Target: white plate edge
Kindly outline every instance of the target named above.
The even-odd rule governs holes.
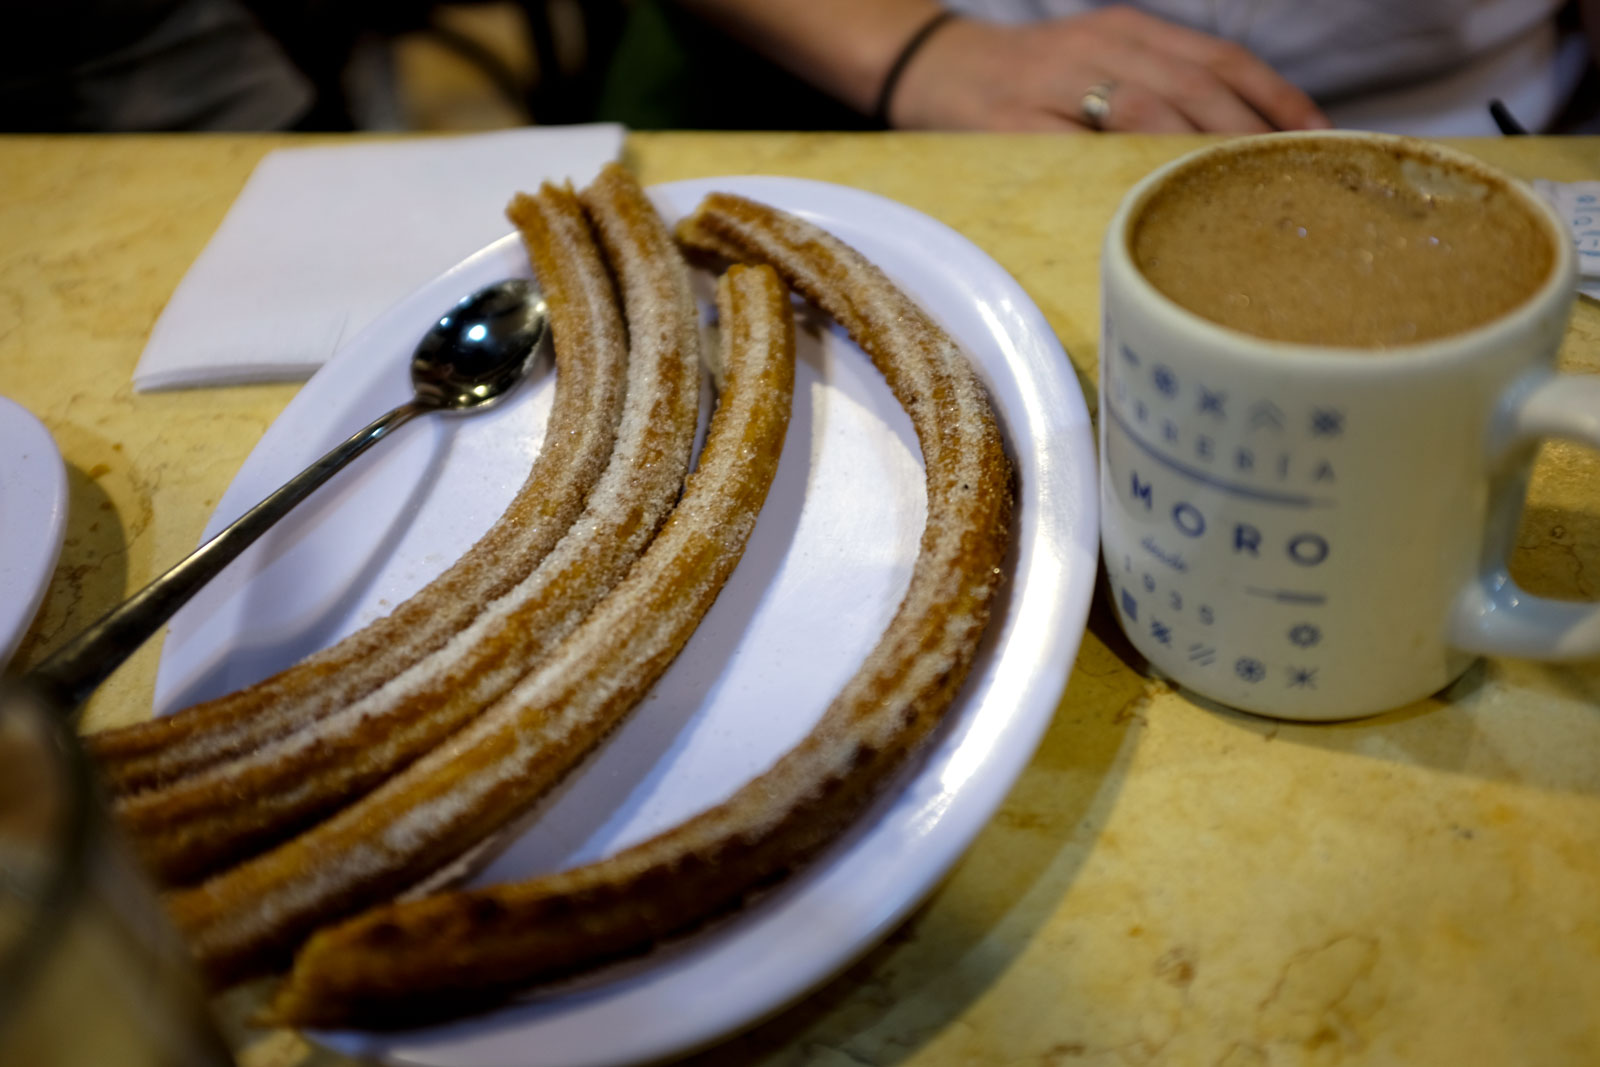
[[[1020,729],[998,753],[993,750],[968,773],[960,803],[937,814],[940,853],[929,862],[940,871],[921,890],[871,918],[848,951],[815,961],[803,973],[788,969],[796,988],[780,1000],[758,995],[761,1005],[724,1003],[719,1019],[704,1019],[663,1044],[658,1033],[634,1052],[593,1058],[592,1063],[617,1063],[678,1053],[724,1036],[776,1011],[845,966],[897,925],[942,879],[993,815],[1043,737],[1081,639],[1097,567],[1095,463],[1086,404],[1068,359],[1037,307],[1010,275],[965,237],[919,211],[858,189],[801,179],[755,176],[736,176],[667,184],[650,190],[657,197],[698,195],[690,190],[730,189],[753,196],[790,193],[856,201],[879,215],[901,213],[911,227],[934,236],[993,271],[998,288],[1009,291],[1014,319],[1009,328],[995,327],[1022,364],[1010,364],[1020,390],[1004,413],[1009,442],[1022,469],[1017,524],[1022,537],[1012,595],[1034,565],[1054,566],[1062,595],[1047,602],[1038,586],[1031,598],[1025,590],[1007,620],[1013,626],[1019,611],[1027,610],[1030,630],[1051,637],[1041,652],[1059,663],[1059,685],[1048,693],[1049,709],[1013,710],[998,726]],[[421,288],[367,328],[317,374],[336,378],[354,371],[371,336],[381,336],[416,303],[456,289],[451,281],[491,256],[505,258],[517,239],[513,233],[481,250]],[[220,502],[207,533],[255,502],[235,492],[257,454],[253,452]],[[379,1040],[387,1058],[396,1063],[497,1062],[412,1057],[405,1052],[406,1037]],[[293,423],[317,403],[314,390],[301,390],[275,421]],[[1055,432],[1073,443],[1063,458],[1046,456],[1034,430]],[[335,1048],[379,1052],[368,1036],[319,1035]],[[849,858],[829,853],[816,866],[842,863]],[[935,769],[927,763],[916,772],[918,780]],[[816,219],[817,212],[801,207],[796,212]],[[1055,374],[1045,363],[1059,360]]]

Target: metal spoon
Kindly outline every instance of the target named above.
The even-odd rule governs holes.
[[[423,337],[412,356],[411,371],[414,398],[361,429],[241,516],[218,534],[40,664],[27,678],[63,708],[74,709],[119,665],[197,592],[264,532],[347,463],[418,414],[436,411],[464,412],[482,410],[500,399],[525,377],[548,334],[546,304],[534,282],[512,278],[486,287],[457,302]]]

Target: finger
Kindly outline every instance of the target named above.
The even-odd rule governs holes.
[[[1033,132],[1092,133],[1096,130],[1086,123],[1081,115],[1063,113],[1046,107],[1016,106],[988,113],[982,129],[997,132]]]
[[[1162,133],[1194,133],[1197,128],[1176,108],[1150,89],[1136,83],[1116,83],[1109,95],[1109,112],[1100,128],[1113,132]],[[1063,109],[1064,114],[1078,121],[1087,121],[1076,100],[1069,110]]]
[[[1107,58],[1107,66],[1120,72],[1124,84],[1141,86],[1154,92],[1178,111],[1197,129],[1209,132],[1247,133],[1269,132],[1273,127],[1229,85],[1203,66],[1143,47],[1118,46]]]
[[[1121,35],[1205,69],[1231,89],[1267,122],[1277,129],[1329,128],[1332,124],[1307,95],[1242,46],[1133,11],[1122,10],[1112,25]]]
[[[1232,45],[1224,45],[1216,56],[1204,65],[1277,129],[1327,129],[1333,125],[1306,93],[1284,79],[1268,66],[1245,50]]]
[[[1077,116],[1071,116],[1048,110],[1031,110],[1017,114],[1001,116],[991,128],[1000,132],[1033,132],[1092,133],[1096,131]]]

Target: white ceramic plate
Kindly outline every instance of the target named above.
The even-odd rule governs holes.
[[[739,915],[604,979],[532,999],[474,1020],[403,1035],[320,1034],[340,1050],[396,1063],[444,1065],[617,1064],[662,1057],[715,1040],[770,1014],[821,982],[888,933],[940,880],[987,821],[1027,762],[1055,709],[1081,637],[1095,574],[1097,530],[1093,448],[1085,403],[1067,358],[1033,302],[991,259],[955,232],[907,207],[854,189],[793,179],[740,177],[677,183],[651,190],[665,217],[675,220],[713,189],[739,192],[803,215],[861,249],[934,315],[971,354],[992,393],[1019,476],[1018,541],[998,615],[968,683],[934,744],[845,841]],[[653,834],[723,799],[806,733],[886,624],[908,582],[926,508],[920,458],[910,424],[862,353],[837,329],[823,322],[800,332],[795,411],[776,481],[740,566],[682,655],[630,719],[544,807],[534,826],[479,876],[480,883],[522,877],[598,858]],[[461,420],[437,418],[409,429],[331,484],[174,619],[156,686],[158,708],[171,708],[242,685],[338,638],[399,601],[467,548],[513,495],[536,449],[552,390],[547,378],[495,411]],[[475,255],[380,319],[315,376],[268,431],[221,502],[211,528],[218,528],[334,442],[407,394],[405,363],[414,339],[463,292],[529,269],[513,236]]]
[[[0,396],[0,669],[4,668],[31,623],[43,599],[58,558],[64,534],[68,496],[64,463],[48,429],[23,406]]]

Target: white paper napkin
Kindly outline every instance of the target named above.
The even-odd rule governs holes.
[[[1537,178],[1532,184],[1555,208],[1558,214],[1571,229],[1578,257],[1578,291],[1600,301],[1600,182],[1561,183]]]
[[[207,246],[186,273],[158,320],[133,375],[136,390],[302,379],[309,376],[364,325],[420,285],[511,229],[502,212],[515,191],[533,191],[542,180],[568,178],[583,185],[621,151],[623,128],[608,124],[520,129],[473,136],[276,150],[262,159]]]

